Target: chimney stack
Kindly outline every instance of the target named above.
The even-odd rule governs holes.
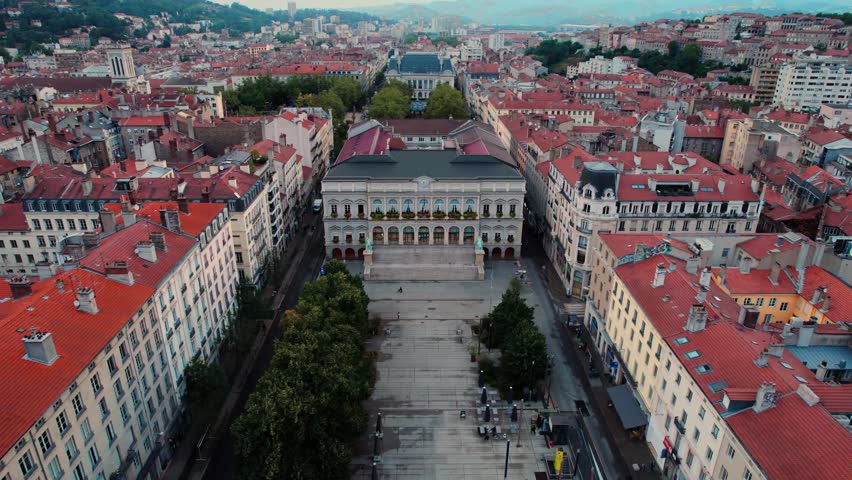
[[[44,280],[48,279],[52,277],[56,274],[56,265],[49,261],[40,261],[36,263],[37,271],[40,280]]]
[[[32,283],[27,275],[16,277],[14,277],[9,281],[12,298],[17,300],[18,299],[23,298],[32,294]]]
[[[178,210],[168,209],[160,209],[160,216],[161,224],[168,230],[175,233],[181,233],[181,224],[180,215]],[[180,204],[180,200],[178,200],[179,206]],[[188,205],[187,208],[188,211]]]
[[[204,186],[201,191],[201,195],[202,199],[203,202],[208,203],[210,202],[210,191],[208,186]]]
[[[156,248],[154,243],[150,241],[141,241],[137,243],[135,250],[140,259],[153,263],[157,262],[157,257]]]
[[[698,291],[698,292],[695,297],[696,303],[701,304],[702,304],[706,301],[706,297],[709,289],[705,287],[701,286]]]
[[[77,289],[76,298],[77,310],[87,313],[93,314],[97,314],[99,311],[96,301],[95,291],[90,287],[81,287]]]
[[[665,282],[665,278],[667,271],[666,267],[665,267],[664,263],[658,263],[655,270],[655,274],[652,283],[652,288],[657,288],[663,286]]]
[[[48,123],[49,131],[54,134],[57,133],[57,127],[55,115],[51,112],[48,116]]]
[[[824,313],[829,311],[830,307],[830,302],[831,296],[829,295],[825,295],[823,303],[823,305],[820,309],[820,311]]]
[[[706,267],[702,269],[701,274],[699,278],[699,284],[703,287],[709,289],[711,281],[712,272],[710,267]]]
[[[727,183],[725,179],[719,179],[717,184],[718,190],[720,194],[724,194],[725,188]]]
[[[739,269],[742,274],[749,274],[751,269],[751,267],[752,259],[748,257],[743,257],[741,261],[740,262]]]
[[[769,382],[763,382],[757,390],[754,408],[755,412],[760,413],[775,406],[778,398],[776,394],[776,384]]]
[[[87,197],[92,193],[93,186],[91,177],[88,172],[87,172],[81,182],[81,186],[83,195]]]
[[[764,368],[764,367],[768,366],[768,358],[769,354],[767,349],[763,349],[759,354],[758,357],[753,363],[760,368]]]
[[[167,246],[164,232],[151,232],[149,237],[151,242],[153,243],[156,249],[163,252],[167,251]]]
[[[824,291],[828,288],[823,286],[815,288],[812,298],[810,303],[815,305],[821,301],[822,297]]]
[[[781,269],[781,264],[775,261],[771,268],[769,276],[769,280],[772,285],[777,285],[779,284],[778,280]]]
[[[686,261],[686,269],[687,273],[691,274],[695,274],[698,272],[699,262],[699,258],[697,255],[689,257]]]
[[[696,178],[695,178],[691,180],[691,189],[693,193],[698,192],[700,187],[700,180]]]
[[[107,263],[105,267],[107,278],[130,285],[134,285],[134,278],[132,273],[129,269],[128,263],[125,261],[116,261]]]
[[[828,375],[828,366],[827,361],[823,360],[817,367],[815,374],[817,379],[821,382],[825,381]]]
[[[703,304],[695,304],[690,307],[685,328],[688,332],[695,333],[705,330],[708,317],[708,313]]]
[[[56,351],[53,339],[49,332],[38,332],[33,325],[30,330],[30,334],[22,338],[26,354],[25,359],[46,365],[52,365],[59,357]]]
[[[109,235],[116,232],[117,227],[116,216],[114,212],[107,208],[102,208],[99,213],[100,222],[105,235]]]
[[[727,272],[728,268],[726,264],[722,264],[720,267],[720,275],[719,273],[720,279],[720,283],[724,285],[726,280]]]
[[[85,232],[82,237],[84,246],[87,251],[98,247],[100,238],[97,232]]]
[[[177,201],[177,203],[179,211],[183,213],[188,215],[190,213],[188,205],[189,203],[187,198],[183,196],[180,196]]]
[[[228,182],[230,187],[235,189],[238,188],[238,184],[235,176],[231,176],[228,178]]]

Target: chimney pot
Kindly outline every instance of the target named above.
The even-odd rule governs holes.
[[[32,294],[32,283],[28,276],[24,275],[25,276],[13,277],[9,282],[13,300],[23,298]]]
[[[708,317],[708,313],[703,304],[693,304],[690,308],[687,318],[687,322],[685,328],[688,332],[695,333],[705,330]]]
[[[23,337],[22,339],[26,353],[25,359],[47,365],[53,364],[59,357],[56,351],[53,339],[49,332],[40,332],[36,331],[35,327],[31,327],[30,334]]]
[[[657,288],[663,286],[665,282],[665,278],[667,271],[664,263],[658,263],[655,270],[655,274],[652,283],[652,287]]]
[[[76,292],[77,306],[77,310],[87,313],[96,314],[100,311],[96,302],[96,298],[94,289],[90,287],[79,287]]]
[[[155,244],[151,241],[139,241],[136,246],[136,252],[139,257],[144,260],[153,263],[157,262],[157,254]],[[116,275],[124,275],[130,272],[126,267],[120,270],[116,270]]]
[[[778,280],[781,269],[781,264],[775,261],[771,268],[769,276],[769,280],[772,285],[778,285]]]
[[[154,245],[157,250],[163,251],[167,251],[167,246],[164,232],[150,232],[150,240]]]

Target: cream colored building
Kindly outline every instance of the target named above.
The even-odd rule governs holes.
[[[489,155],[462,155],[454,149],[390,151],[383,155],[355,155],[334,166],[323,181],[324,221],[327,255],[336,258],[355,258],[363,255],[368,237],[377,254],[384,248],[395,245],[412,246],[441,245],[447,247],[469,245],[472,260],[476,241],[481,240],[486,257],[514,259],[521,254],[525,182],[516,167]]]
[[[693,153],[671,154],[664,152],[627,153],[591,158],[587,155],[569,156],[554,161],[550,164],[547,215],[549,235],[545,240],[545,247],[569,295],[582,298],[589,285],[591,272],[590,250],[594,237],[601,232],[635,232],[639,234],[659,232],[743,233],[756,232],[760,210],[760,194],[756,183],[745,176],[736,177],[722,173],[718,166]]]
[[[776,156],[795,162],[801,154],[801,146],[796,133],[785,129],[772,121],[748,118],[744,120],[729,120],[726,127],[719,164],[728,165],[744,173],[750,173],[754,164],[762,158],[772,158]]]
[[[781,343],[772,332],[742,328],[745,310],[711,280],[710,255],[695,246],[658,235],[631,235],[603,234],[595,247],[593,279],[585,322],[615,384],[626,384],[635,405],[633,414],[646,420],[639,426],[666,478],[690,479],[831,478],[851,472],[848,462],[830,452],[850,449],[852,437],[831,415],[831,403],[823,403],[811,388],[817,389],[821,379],[788,350],[792,346],[810,344],[804,330],[814,328],[802,326],[799,333],[791,330]],[[834,447],[828,451],[807,448],[826,441]],[[618,408],[629,410],[630,400]],[[780,452],[797,452],[788,456]]]
[[[4,327],[3,369],[12,374],[1,383],[7,403],[1,407],[10,418],[0,439],[0,478],[13,480],[37,478],[55,480],[62,478],[106,480],[116,475],[129,479],[158,479],[174,451],[170,443],[180,413],[184,370],[193,357],[208,361],[216,356],[226,326],[227,312],[235,307],[235,268],[227,209],[222,205],[202,205],[187,216],[173,211],[163,217],[169,229],[147,220],[144,207],[136,221],[124,212],[125,227],[102,238],[90,235],[77,269],[69,269],[35,283],[23,276],[10,281],[11,296],[0,305],[0,322]]]

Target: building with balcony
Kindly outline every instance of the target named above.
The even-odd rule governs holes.
[[[593,238],[603,232],[702,232],[706,234],[755,232],[760,214],[760,196],[757,182],[744,175],[732,176],[725,173],[715,164],[693,153],[670,154],[663,152],[628,152],[614,155],[603,155],[592,160],[579,156],[567,156],[550,163],[548,175],[547,214],[549,237],[545,239],[546,250],[558,272],[569,295],[581,298],[589,284],[591,269],[589,254]]]
[[[523,208],[525,181],[508,155],[501,158],[493,156],[478,142],[464,146],[464,137],[445,142],[444,148],[439,150],[400,150],[388,149],[380,154],[352,155],[334,165],[323,181],[324,223],[327,255],[334,258],[356,259],[364,256],[369,238],[375,256],[374,271],[377,279],[382,269],[383,259],[396,255],[414,255],[418,252],[432,252],[431,260],[439,268],[456,258],[470,268],[464,275],[476,276],[475,247],[477,240],[481,240],[483,257],[493,259],[513,259],[519,256],[522,242]]]
[[[798,59],[782,65],[780,68],[773,98],[773,103],[787,110],[803,111],[802,110],[817,112],[823,104],[846,103],[852,99],[852,68],[847,63],[847,58],[824,58],[812,57]]]

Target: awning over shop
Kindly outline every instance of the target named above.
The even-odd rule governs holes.
[[[628,384],[622,384],[608,388],[607,392],[625,429],[631,429],[643,426],[647,424],[647,417],[641,409]]]

